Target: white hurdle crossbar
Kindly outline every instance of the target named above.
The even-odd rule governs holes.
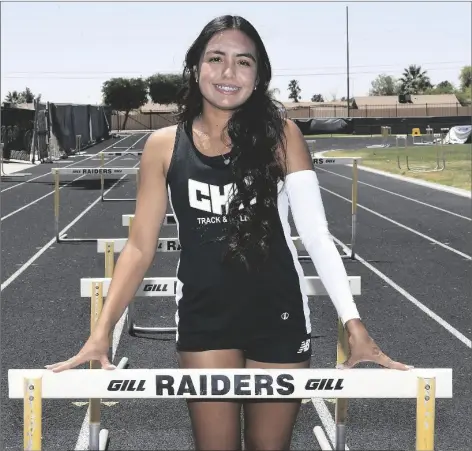
[[[151,277],[143,279],[135,293],[135,297],[175,297],[177,290],[177,277]],[[107,294],[112,278],[110,273],[109,277],[99,278],[80,278],[80,297],[93,297],[99,290],[100,294],[100,299],[105,298]],[[176,333],[176,326],[166,327],[149,327],[137,326],[134,321],[133,307],[135,300],[128,306],[127,323],[128,332],[132,337],[141,334]],[[307,296],[315,296],[328,295],[325,287],[321,280],[318,276],[304,276],[306,292]],[[360,295],[361,291],[361,276],[349,276],[348,278],[352,294],[355,295]],[[102,299],[99,303],[103,303]]]
[[[59,222],[60,199],[59,192],[59,185],[60,175],[73,175],[96,176],[100,176],[101,180],[101,195],[102,201],[104,196],[104,177],[114,177],[132,174],[136,175],[136,179],[138,180],[139,168],[83,168],[71,167],[69,168],[55,168],[51,170],[54,178],[54,223],[56,239],[57,243],[66,242],[96,242],[97,238],[66,238],[67,234],[60,235]]]
[[[97,240],[97,253],[105,253],[109,252],[114,253],[120,253],[124,248],[129,238],[101,238]],[[181,250],[181,246],[177,237],[172,237],[168,238],[159,238],[156,250],[156,252],[177,252]],[[305,250],[303,243],[299,237],[292,237],[292,240],[295,246],[298,251]]]
[[[23,399],[24,411],[24,450],[41,450],[42,416],[42,399],[49,399],[221,399],[301,399],[305,398],[358,399],[416,399],[416,450],[429,451],[434,450],[435,420],[435,400],[441,398],[452,399],[452,369],[440,369],[421,368],[404,371],[384,369],[292,369],[288,370],[272,369],[121,369],[112,370],[92,369],[74,369],[59,373],[37,369],[9,369],[8,374],[9,399]]]
[[[136,292],[135,297],[164,297],[176,295],[177,277],[147,277],[142,280]],[[112,278],[80,278],[80,297],[92,297],[98,285],[101,285],[101,295],[106,298]],[[311,296],[328,295],[325,287],[321,280],[318,276],[305,276],[304,279],[306,283],[306,295]],[[361,276],[348,276],[351,291],[353,295],[359,295],[361,292]]]

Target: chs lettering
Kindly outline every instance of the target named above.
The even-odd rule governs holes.
[[[107,388],[108,391],[126,391],[130,392],[139,391],[145,391],[145,384],[146,380],[111,380]]]
[[[194,383],[195,379],[188,375],[184,375],[178,383],[172,376],[160,375],[156,376],[156,396],[177,396],[188,395],[192,396],[203,395],[224,396],[233,390],[235,395],[245,396],[254,394],[259,396],[272,395],[276,392],[280,395],[291,395],[295,390],[292,376],[288,374],[283,374],[278,376],[275,380],[270,376],[266,375],[258,375],[254,376],[254,387],[253,391],[249,386],[251,381],[251,375],[236,375],[232,378],[224,375],[212,375],[208,376],[204,375],[199,376],[199,393]]]
[[[227,215],[229,212],[229,204],[231,196],[237,191],[233,184],[228,184],[223,186],[213,185],[190,179],[188,181],[188,188],[189,202],[191,207],[199,210],[218,215]],[[256,200],[255,198],[250,201],[251,205],[255,204]],[[243,209],[242,204],[239,209]]]
[[[306,384],[305,389],[308,390],[341,390],[344,388],[343,385],[344,379],[309,379]]]

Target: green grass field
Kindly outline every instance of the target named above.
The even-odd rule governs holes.
[[[443,166],[440,146],[410,146],[405,149],[393,147],[389,148],[369,149],[365,148],[356,150],[344,151],[332,151],[324,153],[324,157],[345,156],[351,157],[356,156],[363,157],[360,165],[414,178],[459,188],[471,190],[471,163],[472,147],[469,143],[462,145],[444,145],[445,170],[436,172],[413,172],[417,168],[434,168],[437,164],[437,156],[438,148],[440,157],[439,166]],[[407,165],[407,156],[408,160],[409,171]],[[399,168],[398,159],[400,163]]]

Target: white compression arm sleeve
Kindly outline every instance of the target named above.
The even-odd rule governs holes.
[[[329,231],[316,173],[312,170],[303,170],[288,174],[285,181],[285,188],[288,196],[294,222],[299,235],[337,311],[338,315],[344,324],[349,320],[360,317],[352,295],[343,261],[336,247]]]

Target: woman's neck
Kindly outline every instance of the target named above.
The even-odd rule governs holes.
[[[218,109],[204,104],[203,112],[195,119],[194,123],[197,127],[197,128],[211,139],[221,139],[222,135],[222,132],[226,126],[233,112],[229,110],[227,111]]]

